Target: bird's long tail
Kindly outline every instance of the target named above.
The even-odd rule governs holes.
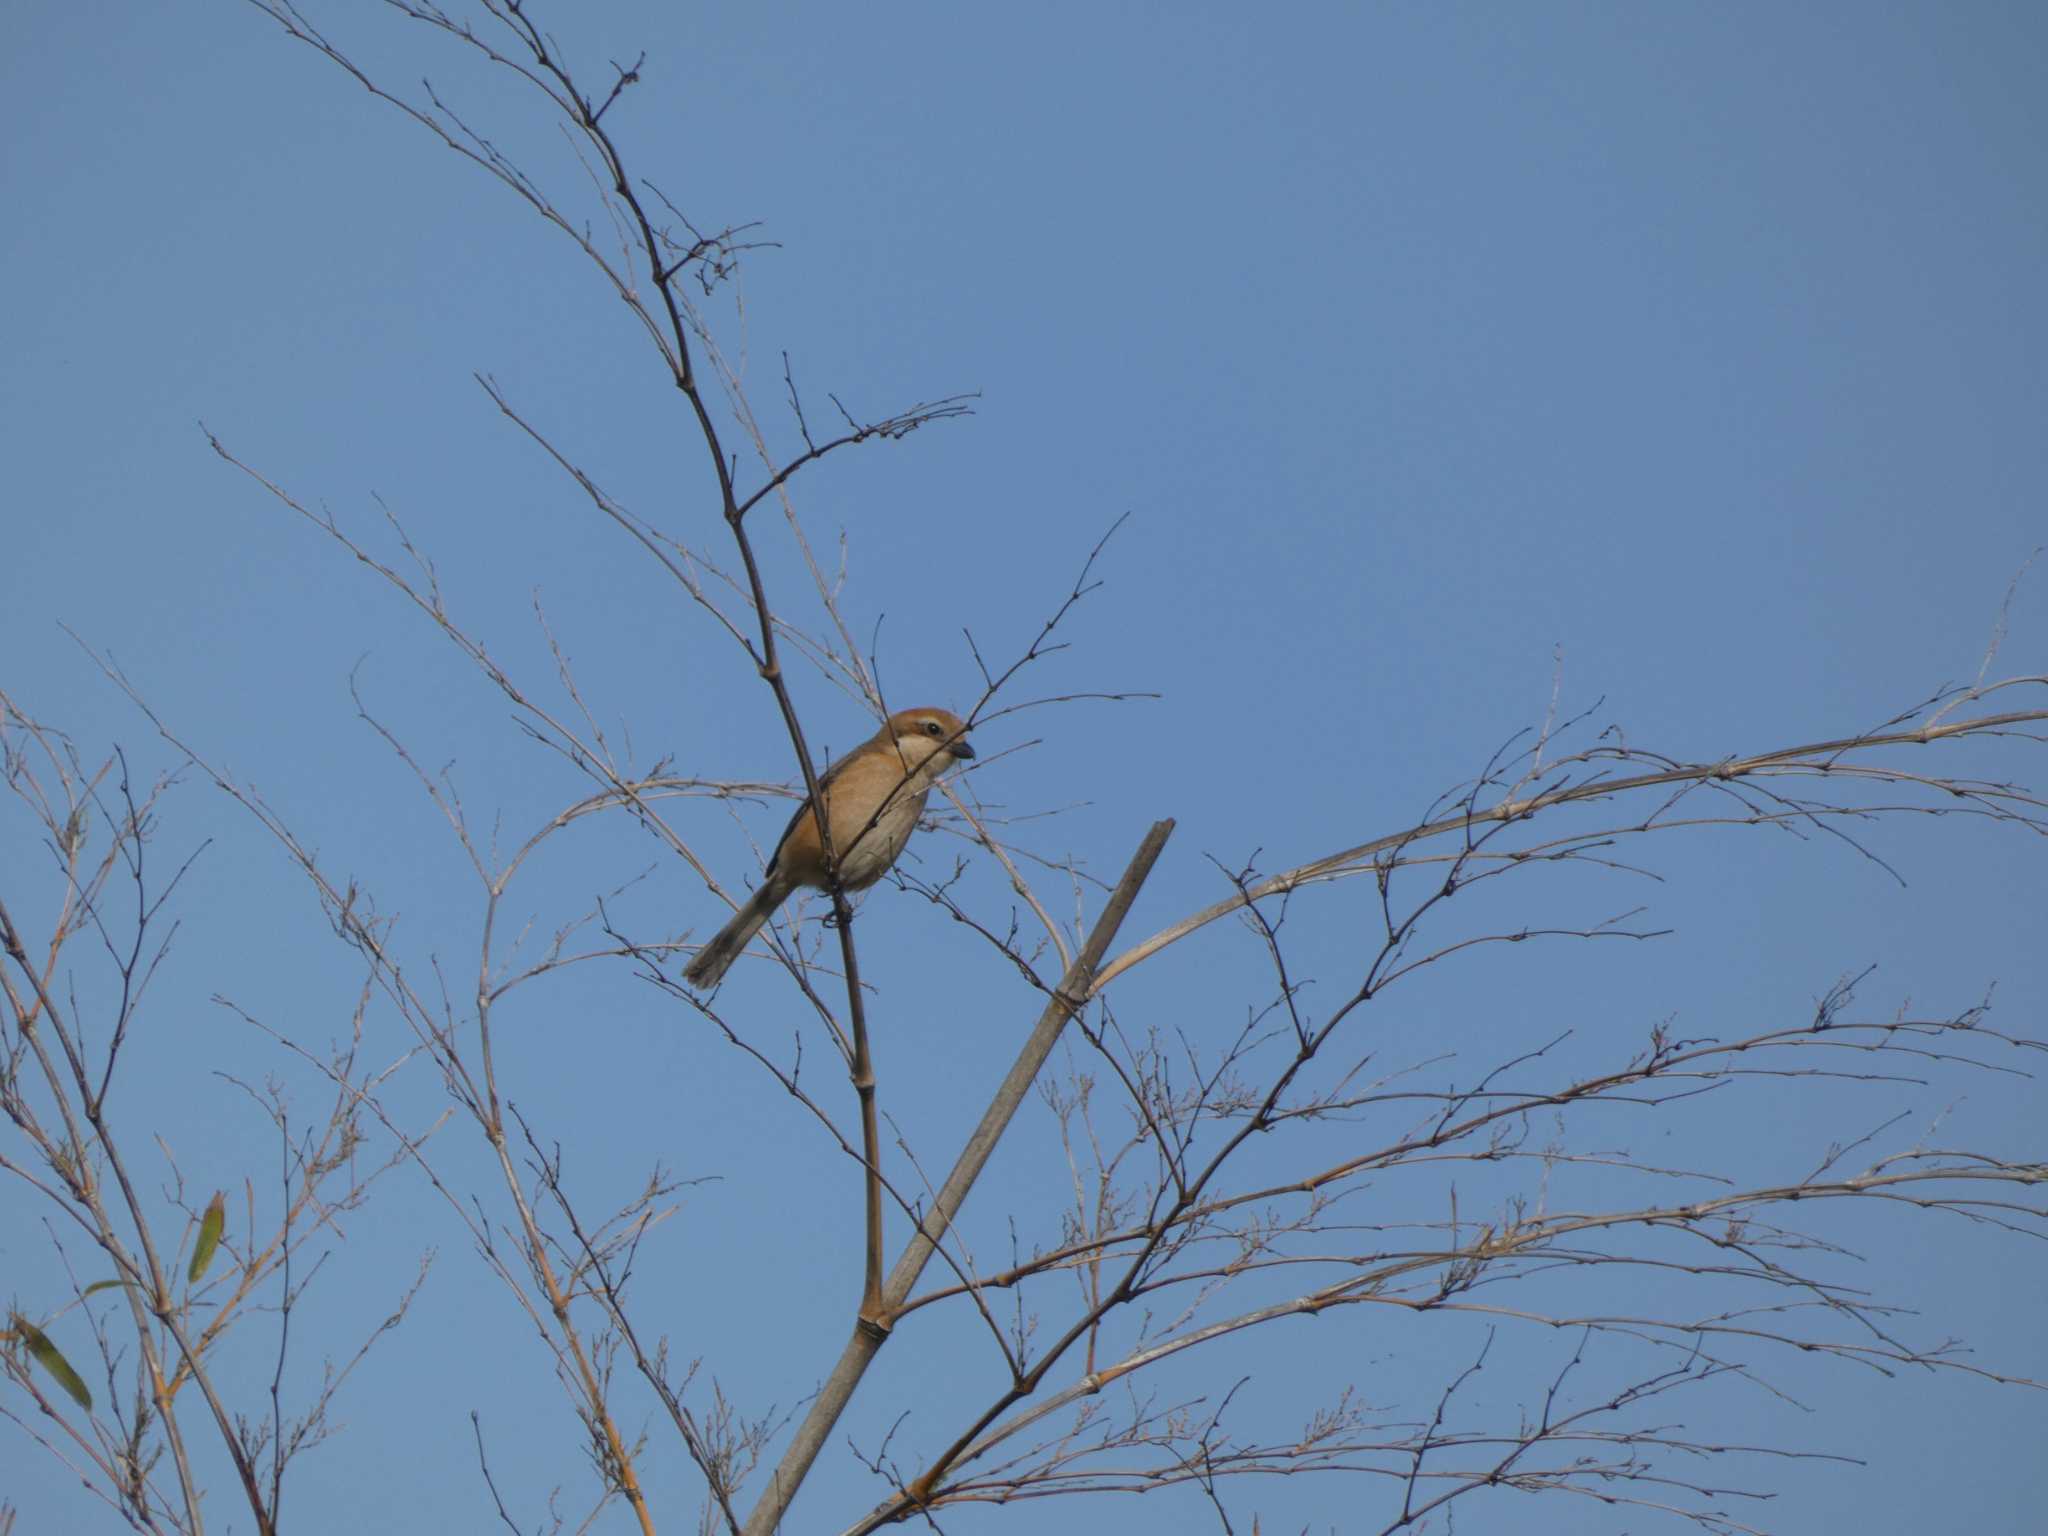
[[[716,935],[701,948],[684,972],[687,982],[699,988],[708,988],[717,984],[733,962],[758,933],[788,893],[777,889],[777,883],[771,879],[764,882]]]

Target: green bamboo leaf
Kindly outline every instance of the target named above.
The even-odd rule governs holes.
[[[130,1282],[120,1279],[107,1279],[88,1285],[82,1294],[88,1296],[100,1291],[128,1285]]]
[[[42,1331],[19,1314],[12,1319],[14,1331],[21,1337],[36,1360],[80,1407],[90,1410],[93,1401],[86,1384],[55,1345]]]
[[[188,1270],[188,1283],[196,1284],[209,1266],[217,1250],[224,1226],[224,1195],[217,1191],[213,1196],[204,1213]]]

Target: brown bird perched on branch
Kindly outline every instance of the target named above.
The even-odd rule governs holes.
[[[962,720],[943,708],[916,708],[893,713],[875,735],[828,770],[820,782],[841,887],[853,891],[873,885],[896,862],[921,818],[933,781],[958,761],[975,757]],[[829,890],[825,857],[809,798],[786,828],[757,890],[710,942],[703,946],[683,973],[690,984],[704,989],[717,984],[734,960],[798,886]]]

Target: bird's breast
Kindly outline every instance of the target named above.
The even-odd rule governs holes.
[[[840,875],[844,886],[861,889],[878,881],[902,853],[923,814],[929,788],[906,789],[881,808],[870,828],[866,817],[845,829],[852,842],[840,859]],[[835,816],[835,838],[840,830]]]

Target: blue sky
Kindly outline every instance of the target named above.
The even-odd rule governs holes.
[[[991,657],[1022,649],[1106,528],[1128,513],[1035,691],[1151,690],[1158,701],[1063,706],[991,725],[979,793],[1021,813],[1071,807],[1032,839],[1110,878],[1156,816],[1180,827],[1125,936],[1148,934],[1223,892],[1207,856],[1276,870],[1408,825],[1551,702],[1692,761],[1853,733],[1978,670],[2011,578],[2048,532],[2048,15],[1990,5],[1081,7],[561,6],[546,20],[589,80],[645,50],[645,78],[608,120],[640,170],[704,227],[760,220],[738,293],[709,308],[769,430],[785,440],[784,352],[815,419],[977,390],[976,414],[806,471],[795,502],[820,549],[846,544],[845,614],[901,702],[971,703],[966,627]],[[509,843],[584,791],[428,624],[208,449],[201,421],[250,464],[386,550],[380,497],[434,561],[452,611],[520,677],[550,681],[538,600],[606,726],[694,775],[784,780],[794,773],[769,695],[733,649],[490,403],[480,372],[627,506],[718,550],[700,443],[623,309],[559,234],[245,5],[134,9],[33,3],[11,18],[0,429],[11,468],[0,570],[0,686],[95,758],[120,742],[145,778],[176,760],[63,629],[112,657],[189,744],[262,790],[305,840],[400,911],[419,954],[474,960],[476,885],[419,789],[357,717],[348,684]],[[1513,922],[1646,908],[1658,943],[1482,958],[1375,1024],[1418,1057],[1435,1031],[1478,1065],[1569,1025],[1613,1052],[1666,1015],[1702,1035],[1802,1015],[1836,978],[1871,966],[1867,1011],[1958,1010],[1995,985],[1998,1023],[2037,1034],[2048,993],[2040,840],[1941,822],[1872,830],[1904,885],[1837,845],[1723,831],[1654,851],[1662,884],[1531,884]],[[755,1410],[801,1399],[839,1346],[853,1289],[841,1164],[691,1016],[621,971],[534,994],[505,1024],[512,1089],[602,1207],[659,1160],[695,1185],[648,1260],[650,1324]],[[335,1250],[304,1370],[375,1322],[429,1247],[440,1255],[411,1322],[366,1363],[293,1496],[305,1529],[475,1527],[489,1512],[471,1465],[468,1412],[483,1409],[501,1485],[530,1524],[555,1485],[580,1509],[585,1469],[544,1358],[420,1181],[402,1172]],[[193,778],[164,807],[166,848],[204,851],[131,1068],[135,1131],[160,1128],[195,1187],[234,1186],[276,1148],[229,1083],[292,1073],[216,996],[319,1041],[342,1029],[361,979],[261,830]],[[1942,1377],[1877,1378],[1786,1366],[1800,1412],[1715,1400],[1713,1425],[1867,1459],[1866,1469],[1766,1468],[1774,1529],[2021,1530],[2041,1499],[2042,1396]],[[885,1104],[942,1164],[1036,1007],[923,902],[882,887],[859,927],[878,993]],[[2048,1375],[2038,1246],[1917,1225],[1859,1233],[1933,1338],[1959,1330],[2013,1372]],[[2037,1085],[1979,1081],[1835,1104],[1767,1094],[1693,1134],[1768,1179],[1899,1112],[2012,1155],[2041,1157]],[[1281,1425],[1341,1381],[1416,1411],[1469,1340],[1336,1316],[1218,1360]],[[373,7],[314,10],[371,72],[404,86],[425,75],[565,198],[580,173],[530,103]],[[618,826],[548,858],[521,910],[542,932],[643,871],[623,908],[649,933],[715,923],[712,899],[653,844]],[[1258,1001],[1257,952],[1219,928],[1133,980],[1126,1017],[1218,1040]],[[1240,1528],[1378,1529],[1337,1479],[1235,1490]],[[1302,966],[1341,996],[1370,894],[1357,882],[1297,899]],[[16,1433],[5,1484],[28,1529],[89,1528],[105,1511]],[[60,1282],[32,1206],[0,1189],[9,1289],[32,1312]],[[1043,1112],[983,1191],[991,1246],[1047,1180]],[[1997,673],[2048,672],[2048,608],[2038,567],[2015,596]],[[1185,1530],[1203,1508],[1169,1499],[1063,1508],[1076,1530]],[[905,1347],[871,1383],[869,1445],[948,1359]],[[748,843],[720,809],[685,801],[675,816],[730,885],[752,877]],[[796,678],[813,743],[844,752],[869,725],[833,688]],[[857,1510],[875,1491],[843,1453],[812,1488],[820,1510]],[[777,1040],[799,1027],[791,997],[750,980],[746,1015]],[[1587,1530],[1578,1500],[1506,1505],[1519,1529]],[[655,1458],[669,1524],[689,1519],[688,1480],[665,1448]],[[786,533],[762,532],[772,589],[802,592]],[[18,817],[0,835],[5,869],[39,868]],[[396,1091],[430,1119],[438,1086],[418,1063]],[[741,812],[756,840],[782,824],[775,804]],[[2019,772],[2010,751],[1951,771]]]

